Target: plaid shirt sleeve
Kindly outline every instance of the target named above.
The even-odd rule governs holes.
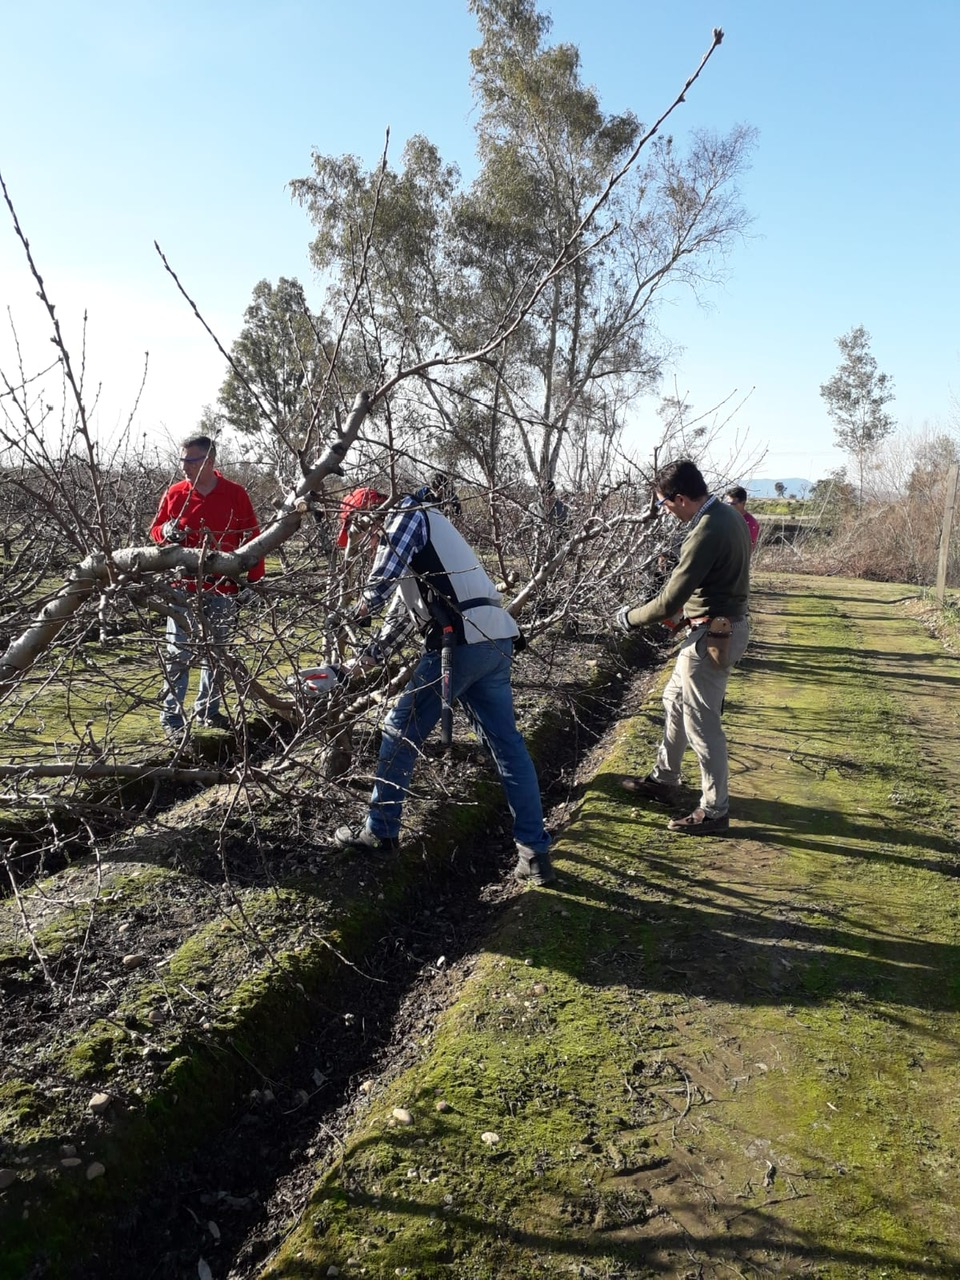
[[[426,546],[429,534],[426,517],[421,507],[402,507],[388,523],[379,547],[374,564],[362,594],[372,612],[379,609],[399,578],[410,573],[411,557]]]

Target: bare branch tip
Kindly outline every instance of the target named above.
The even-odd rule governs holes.
[[[719,27],[715,27],[713,30],[713,40],[715,45],[721,44],[724,36],[723,30]]]

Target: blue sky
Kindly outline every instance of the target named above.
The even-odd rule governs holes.
[[[194,426],[204,403],[215,401],[224,363],[166,276],[152,245],[156,239],[226,346],[235,338],[255,282],[295,274],[320,304],[307,259],[310,225],[284,188],[289,179],[308,174],[312,149],[377,161],[388,125],[395,160],[410,134],[423,132],[469,175],[474,163],[468,53],[478,36],[464,0],[366,0],[363,4],[181,0],[60,2],[6,7],[0,63],[0,166],[66,331],[79,348],[80,318],[86,306],[88,385],[102,384],[97,419],[105,435],[126,423],[147,349],[151,373],[136,419],[138,430],[175,439]],[[750,237],[729,256],[729,279],[696,302],[680,295],[660,314],[661,329],[681,351],[664,390],[685,393],[697,409],[748,396],[729,431],[768,453],[757,474],[817,478],[842,462],[818,392],[839,361],[835,338],[857,323],[869,329],[879,367],[893,376],[897,397],[891,408],[904,431],[960,426],[960,335],[956,321],[960,258],[957,224],[960,119],[953,90],[960,23],[958,0],[915,0],[914,5],[817,0],[802,5],[768,0],[677,0],[672,5],[633,0],[554,0],[552,41],[573,41],[581,49],[584,79],[597,87],[606,111],[631,110],[648,122],[671,100],[721,25],[726,39],[670,127],[677,139],[696,127],[755,126],[760,140],[742,194],[754,219]],[[0,278],[29,362],[49,358],[40,313],[5,209],[0,224]],[[654,400],[638,412],[630,441],[640,449],[655,438]],[[0,361],[10,368],[10,340],[3,332]]]

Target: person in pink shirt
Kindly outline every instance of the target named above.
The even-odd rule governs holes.
[[[756,518],[746,510],[747,491],[741,486],[736,486],[726,491],[725,499],[726,503],[735,507],[740,513],[746,522],[748,527],[751,543],[751,548],[755,547],[758,539],[760,526]]]

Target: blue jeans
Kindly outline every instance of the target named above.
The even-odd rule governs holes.
[[[217,662],[217,650],[222,650],[230,638],[236,619],[237,611],[236,598],[209,590],[201,593],[183,593],[184,610],[189,610],[192,630],[183,627],[179,618],[172,615],[167,618],[164,697],[160,719],[163,726],[176,729],[183,728],[190,669],[194,661],[194,646],[200,651],[200,677],[195,709],[201,719],[219,712],[222,677]]]
[[[499,774],[513,820],[514,840],[533,854],[547,851],[551,839],[545,830],[538,779],[523,738],[516,727],[510,678],[512,640],[499,640],[457,646],[453,656],[452,696],[464,709],[474,731],[491,754]],[[385,719],[376,776],[367,822],[368,828],[381,838],[399,837],[403,805],[419,750],[441,716],[440,653],[425,652],[405,690]]]

